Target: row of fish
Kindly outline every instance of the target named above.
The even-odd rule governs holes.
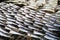
[[[1,33],[0,31],[1,34],[0,35],[5,37],[7,37],[14,40],[14,35],[19,35],[16,37],[22,36],[26,37],[30,36],[32,38],[33,37],[34,38],[38,38],[40,40],[41,38],[44,34],[42,28],[43,23],[42,22],[42,18],[43,14],[41,12],[43,11],[39,12],[38,12],[27,7],[20,8],[20,7],[15,5],[11,3],[7,4],[8,3],[2,3],[4,2],[0,3],[1,4],[0,9],[1,14],[0,12],[1,17],[0,15],[0,22],[1,20],[0,25],[0,29]],[[40,15],[40,13],[41,13],[41,14]],[[3,34],[4,34],[5,35],[3,35]],[[12,37],[12,35],[13,35],[13,36]],[[41,37],[40,38],[40,36],[41,36]]]
[[[60,40],[60,9],[55,9],[57,10],[59,10],[54,13],[45,13],[44,17],[43,18],[44,27],[42,28],[45,32],[44,39],[42,40]]]
[[[49,4],[47,4],[44,7],[42,7],[42,9],[39,9],[39,10],[34,10],[34,8],[31,8],[31,6],[24,6],[24,7],[20,7],[16,5],[11,3],[4,3],[4,2],[0,3],[0,34],[2,36],[10,39],[10,40],[19,40],[22,35],[23,37],[27,38],[28,40],[31,39],[34,40],[33,38],[39,38],[37,40],[39,39],[39,40],[47,40],[48,39],[48,40],[60,40],[59,38],[60,36],[59,35],[60,33],[59,32],[60,32],[59,27],[60,26],[60,19],[59,18],[60,17],[59,11],[60,9],[58,7],[56,8],[56,5],[57,5],[57,0],[54,3],[55,5],[54,6],[52,5],[52,7],[49,5],[51,3],[52,0],[47,2]],[[57,12],[55,12],[55,8],[57,9]],[[25,39],[22,39],[22,40],[25,40]],[[46,8],[46,7],[48,7]],[[53,10],[51,11],[51,10]],[[54,0],[53,0],[54,1]],[[49,3],[48,2],[49,2]],[[47,5],[47,6],[46,6]],[[35,7],[35,6],[34,6]],[[50,7],[51,7],[51,8]],[[48,8],[48,9],[47,9]],[[52,8],[52,9],[51,8]],[[50,10],[51,9],[51,10]],[[47,11],[46,11],[47,10]],[[15,36],[16,36],[16,37]],[[36,39],[35,40],[36,40]]]

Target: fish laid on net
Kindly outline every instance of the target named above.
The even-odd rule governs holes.
[[[15,5],[14,3],[10,3],[10,1],[5,3],[5,2],[2,2],[0,3],[0,35],[1,37],[0,38],[1,38],[1,40],[5,40],[6,39],[7,40],[8,39],[8,40],[20,40],[21,39],[21,40],[60,40],[60,36],[59,35],[60,34],[60,18],[59,17],[60,17],[60,14],[59,13],[60,13],[60,9],[58,4],[58,7],[56,7],[57,6],[57,0],[56,1],[53,0],[54,2],[51,4],[51,2],[52,0],[49,1],[47,2],[48,4],[42,2],[43,4],[42,4],[43,6],[41,7],[41,9],[38,9],[40,5],[41,6],[41,4],[39,4],[40,1],[35,2],[36,4],[33,5],[33,4],[31,4],[27,6],[20,7],[18,5]],[[52,4],[56,4],[54,6]],[[39,4],[38,6],[35,5]],[[43,0],[45,2],[45,0]],[[52,5],[51,7],[50,5]],[[37,8],[38,10],[36,10]],[[24,0],[21,0],[24,1]],[[30,1],[31,2],[31,1]],[[34,1],[33,1],[34,2]],[[21,2],[20,2],[21,3]],[[23,2],[22,2],[23,3]],[[16,4],[17,4],[17,3]],[[47,5],[47,6],[46,5]]]

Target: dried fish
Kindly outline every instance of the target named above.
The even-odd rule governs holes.
[[[10,3],[10,2],[21,6],[25,5],[28,5],[27,1],[28,2],[27,0],[8,0],[4,2]],[[23,5],[21,5],[21,4],[22,4]]]
[[[32,40],[38,40],[38,39],[41,40],[43,38],[43,40],[45,40],[46,39],[47,40],[48,39],[48,40],[55,40],[56,39],[56,40],[60,40],[60,35],[59,34],[60,34],[60,14],[59,14],[60,12],[58,8],[56,8],[56,6],[57,4],[54,3],[58,3],[56,2],[57,0],[55,1],[53,0],[54,1],[53,4],[55,4],[54,6],[52,5],[52,2],[51,2],[52,0],[48,0],[48,4],[46,2],[45,0],[43,0],[41,1],[41,0],[34,0],[32,1],[32,0],[28,0],[28,3],[27,3],[27,0],[11,0],[12,2],[15,2],[16,4],[21,3],[24,4],[24,3],[27,3],[28,4],[28,6],[20,7],[19,6],[12,3],[5,3],[3,2],[3,3],[0,3],[0,25],[1,27],[0,27],[0,33],[6,35],[4,37],[7,37],[8,38],[9,37],[10,38],[11,37],[11,39],[15,40],[16,39],[16,40],[18,39],[18,40],[20,40],[21,37],[21,40],[25,40],[25,37],[27,39],[27,36],[30,39],[31,38]],[[51,9],[52,11],[50,12],[43,11],[41,10],[43,8],[44,11],[46,7],[49,9],[48,11],[50,11],[50,8],[47,7],[46,5],[49,5],[49,7],[51,7]],[[45,6],[40,9],[36,11],[36,10],[33,10],[39,8],[39,6]],[[57,11],[55,13],[54,10],[55,10],[55,7]],[[50,6],[50,4],[53,6]],[[54,13],[51,13],[51,12],[54,12]],[[32,7],[31,9],[30,7]],[[3,30],[2,27],[3,27]],[[0,35],[3,36],[3,35]],[[29,3],[29,2],[31,2]],[[37,4],[39,4],[37,5]],[[29,7],[29,6],[31,6]],[[52,7],[54,7],[52,8]],[[7,37],[7,36],[9,36]],[[24,38],[23,37],[24,36]],[[9,2],[10,2],[10,1]],[[31,4],[30,4],[31,3]],[[46,7],[45,7],[46,6]],[[16,38],[17,38],[17,39]]]
[[[55,12],[55,10],[57,6],[57,1],[59,0],[48,0],[43,9],[41,10],[49,12]]]
[[[32,0],[34,1],[30,0],[29,1],[29,6],[27,6],[33,9],[38,9],[41,5],[42,7],[45,3],[45,0]]]
[[[47,15],[43,17],[43,23],[44,23],[45,27],[43,27],[43,29],[45,31],[45,35],[44,38],[46,38],[44,40],[46,39],[46,40],[60,40],[60,36],[58,36],[60,31],[60,27],[59,26],[60,26],[59,21],[60,21],[59,19],[59,15],[60,15],[59,13],[59,10],[56,12],[52,14],[48,13],[44,15]],[[58,14],[59,14],[59,15]]]

